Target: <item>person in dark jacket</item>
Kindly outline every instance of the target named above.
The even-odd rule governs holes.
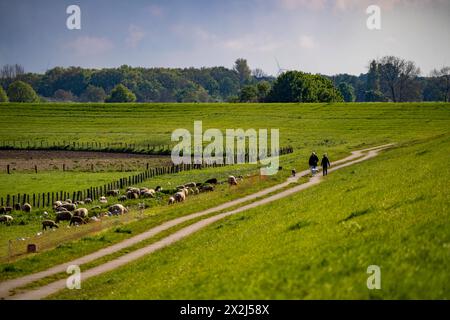
[[[330,162],[327,156],[327,154],[324,154],[322,159],[321,161],[321,165],[323,169],[322,172],[323,170],[323,176],[325,176],[327,175],[327,171],[328,167],[332,167],[331,166]]]
[[[319,160],[319,159],[314,151],[312,153],[309,159],[309,164],[311,171],[311,175],[314,176],[317,170],[316,168],[318,164]]]

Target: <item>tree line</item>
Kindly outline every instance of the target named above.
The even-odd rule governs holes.
[[[266,74],[260,69],[251,70],[246,59],[237,59],[232,70],[222,67],[200,68],[147,68],[124,66],[118,68],[88,69],[77,67],[62,68],[56,67],[42,74],[34,73],[26,73],[21,65],[6,65],[0,68],[0,102],[10,101],[15,102],[136,102],[255,102],[365,102],[390,101],[395,102],[418,101],[450,101],[450,67],[433,70],[429,76],[424,77],[414,62],[392,56],[387,56],[377,60],[369,61],[368,72],[358,75],[340,74],[332,76],[305,73],[300,71],[285,71],[275,78]]]

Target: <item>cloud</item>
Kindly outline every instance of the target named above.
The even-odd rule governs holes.
[[[136,48],[145,36],[145,33],[143,29],[135,25],[130,25],[128,29],[128,35],[126,39],[126,44],[132,48]]]
[[[161,6],[153,4],[148,6],[144,9],[154,17],[160,17],[164,15],[164,10]]]
[[[428,5],[433,2],[442,3],[446,0],[280,0],[282,1],[277,0],[281,7],[288,10],[304,9],[317,10],[331,9],[339,11],[359,10],[373,4],[377,5],[386,10],[391,10],[395,7],[399,6],[414,5]]]
[[[299,43],[302,48],[307,49],[313,49],[317,47],[317,45],[313,37],[308,35],[302,35],[301,37],[300,35]]]
[[[76,55],[85,57],[90,56],[100,55],[105,53],[113,48],[113,43],[109,39],[102,37],[81,36],[72,41],[64,46],[65,48],[72,51]]]
[[[286,9],[290,10],[302,8],[306,8],[316,10],[320,10],[325,8],[326,6],[327,0],[281,0],[281,6]]]

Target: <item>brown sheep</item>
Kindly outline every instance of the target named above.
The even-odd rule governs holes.
[[[200,189],[200,192],[214,191],[214,186],[212,185],[202,185]]]
[[[22,206],[22,211],[27,212],[27,213],[31,212],[32,208],[32,206],[30,204],[26,203]]]
[[[55,222],[58,223],[61,221],[70,221],[72,217],[72,214],[70,212],[66,211],[56,212],[56,217]]]
[[[175,200],[178,202],[183,202],[186,198],[186,196],[184,192],[182,191],[177,192],[174,196]]]
[[[14,220],[12,216],[8,215],[2,215],[4,216],[0,216],[0,223],[5,223],[6,225],[10,225],[10,223]]]
[[[78,216],[84,218],[88,217],[88,209],[84,208],[79,208],[74,211],[73,216]]]
[[[81,217],[77,216],[73,216],[70,220],[69,226],[76,225],[86,224],[86,221]]]
[[[139,197],[139,193],[133,192],[134,191],[129,191],[126,193],[127,199],[138,199]]]
[[[55,228],[59,228],[57,224],[54,221],[50,220],[45,220],[43,221],[42,222],[42,229],[45,230],[46,230],[48,226],[51,229]]]
[[[107,196],[119,196],[120,192],[119,190],[108,190],[106,193]]]

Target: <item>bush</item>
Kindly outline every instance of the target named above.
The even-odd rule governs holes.
[[[33,88],[28,84],[22,81],[15,81],[9,85],[7,92],[10,101],[13,102],[28,102],[30,103],[35,102],[39,102],[39,98]]]
[[[111,92],[111,95],[105,101],[111,103],[116,102],[135,102],[136,98],[135,94],[122,84],[118,84]]]
[[[0,86],[0,103],[3,102],[8,102],[8,98],[2,86]]]

